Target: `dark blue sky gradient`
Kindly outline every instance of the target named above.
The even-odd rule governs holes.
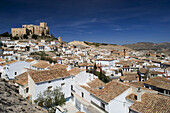
[[[57,37],[62,36],[64,41],[71,41],[75,40],[86,41],[99,42],[108,43],[125,44],[139,42],[153,42],[157,43],[164,42],[170,42],[170,0],[1,0],[0,9],[0,33],[6,32],[6,31],[10,32],[10,28],[15,27],[21,27],[22,24],[39,24],[39,22],[47,22],[50,29],[50,33]]]

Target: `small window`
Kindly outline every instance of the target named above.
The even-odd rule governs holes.
[[[51,83],[51,81],[48,81],[48,83]]]
[[[84,99],[84,93],[82,91],[82,96]]]
[[[48,90],[51,90],[52,88],[52,86],[50,86],[49,85]]]
[[[26,91],[27,94],[29,90],[29,89],[27,86]]]
[[[61,86],[64,86],[65,84],[66,83],[61,83]]]
[[[150,87],[146,86],[144,87],[148,88]]]
[[[17,75],[17,72],[15,72],[15,75]]]
[[[71,97],[74,97],[73,93],[71,93]]]
[[[101,104],[101,108],[105,109],[105,105],[102,101]]]
[[[64,80],[64,78],[61,79]]]
[[[71,85],[71,90],[73,90],[73,85]]]

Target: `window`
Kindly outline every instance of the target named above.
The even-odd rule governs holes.
[[[71,85],[71,90],[73,90],[73,85]]]
[[[147,88],[149,88],[149,86],[144,86]]]
[[[50,86],[46,89],[51,90],[52,88],[52,86]]]
[[[71,92],[71,97],[74,98],[73,92],[72,94]]]
[[[17,72],[15,72],[15,75],[17,75]]]
[[[48,83],[51,83],[51,81],[48,81]]]
[[[65,84],[66,83],[61,83],[61,87],[63,87]]]
[[[84,93],[82,91],[82,96],[84,99]]]
[[[61,79],[64,80],[64,78]]]
[[[29,90],[29,89],[27,86],[26,91],[27,94]]]
[[[105,105],[102,101],[101,104],[101,108],[105,110]]]

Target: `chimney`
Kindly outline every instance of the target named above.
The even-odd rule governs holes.
[[[142,88],[138,87],[137,96],[137,101],[141,101],[141,99],[142,93],[140,89]]]

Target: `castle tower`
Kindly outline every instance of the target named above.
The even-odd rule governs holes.
[[[61,42],[62,42],[62,37],[58,37],[58,41]]]
[[[47,27],[47,23],[43,22],[40,22],[40,27],[46,28]]]

